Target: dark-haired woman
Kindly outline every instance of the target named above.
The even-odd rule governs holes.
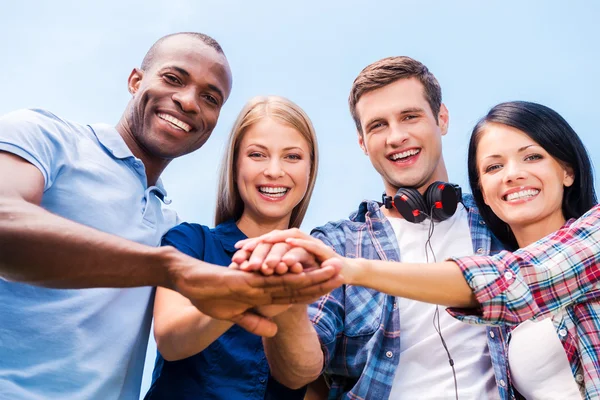
[[[468,323],[506,325],[508,334],[504,339],[511,382],[498,383],[511,386],[527,399],[596,399],[600,396],[600,209],[596,204],[590,160],[580,138],[559,114],[545,106],[526,102],[510,102],[497,105],[474,128],[469,147],[469,175],[471,187],[480,212],[492,231],[513,253],[504,251],[495,256],[473,256],[435,264],[403,264],[370,260],[341,258],[317,240],[305,237],[287,240],[292,244],[304,247],[326,261],[322,265],[342,264],[342,272],[347,284],[374,287],[394,295],[455,307],[449,312]]]

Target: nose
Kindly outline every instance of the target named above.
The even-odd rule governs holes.
[[[391,146],[400,146],[406,142],[409,138],[409,135],[405,128],[396,124],[390,126],[390,132],[386,139],[386,143]]]
[[[281,177],[285,175],[285,172],[282,165],[280,160],[279,159],[275,157],[270,159],[264,171],[264,175],[270,178],[275,179]]]
[[[172,96],[173,101],[179,106],[182,111],[189,113],[195,114],[199,113],[199,107],[198,98],[196,92],[194,88],[190,86],[176,91]]]
[[[520,180],[525,179],[526,175],[526,172],[518,162],[507,162],[504,167],[504,176],[503,180],[507,183],[514,182]]]

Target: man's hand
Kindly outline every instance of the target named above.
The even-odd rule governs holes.
[[[177,252],[174,256],[177,260],[172,270],[172,275],[173,288],[186,297],[203,313],[217,319],[231,320],[252,333],[263,336],[273,336],[276,332],[276,326],[268,319],[250,310],[255,307],[272,304],[273,295],[278,297],[278,304],[286,304],[297,303],[296,294],[298,290],[311,288],[311,292],[316,294],[309,299],[306,295],[303,299],[312,300],[338,287],[342,282],[338,275],[339,270],[337,266],[322,268],[296,274],[289,274],[278,276],[264,276],[260,274],[250,273],[230,268],[225,268],[204,263]]]

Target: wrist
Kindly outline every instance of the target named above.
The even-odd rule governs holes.
[[[342,271],[344,278],[344,283],[348,285],[363,286],[364,282],[365,275],[367,274],[368,265],[363,258],[348,258],[346,262],[346,266],[345,271]]]
[[[284,331],[288,328],[293,329],[297,329],[298,323],[302,318],[307,318],[308,312],[308,306],[304,304],[294,304],[287,310],[282,313],[277,315],[272,318],[273,322],[278,326],[278,332]]]
[[[161,286],[173,290],[177,291],[177,288],[184,278],[184,274],[188,269],[189,263],[185,262],[188,257],[170,245],[156,248],[161,267],[160,282],[157,286]]]

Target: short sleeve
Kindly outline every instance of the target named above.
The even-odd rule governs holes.
[[[37,167],[41,172],[45,181],[44,191],[51,187],[65,159],[68,155],[69,150],[73,148],[74,134],[68,124],[49,112],[41,110],[19,110],[0,117],[0,150],[17,155]]]
[[[183,253],[200,260],[204,260],[205,254],[206,231],[203,226],[197,224],[183,223],[176,226],[170,230],[163,236],[161,244],[163,246],[172,246]]]

